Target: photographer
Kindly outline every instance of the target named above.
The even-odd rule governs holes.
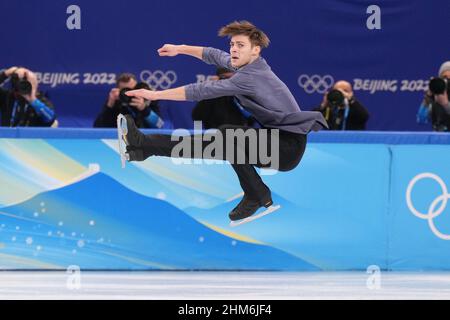
[[[314,111],[320,111],[323,115],[327,122],[330,130],[365,130],[369,115],[368,111],[360,102],[355,99],[352,88],[350,83],[346,81],[337,81],[332,90],[326,93],[320,106],[315,108]]]
[[[138,83],[135,76],[130,73],[122,73],[117,79],[115,88],[111,89],[108,99],[103,107],[101,112],[97,117],[94,123],[94,127],[108,127],[115,128],[117,125],[117,116],[120,114],[130,114],[134,119],[138,128],[161,128],[164,123],[158,114],[159,114],[159,108],[156,101],[151,102],[142,98],[131,98],[125,95],[126,91],[137,89],[151,89],[146,83],[142,82]]]
[[[6,90],[0,87],[0,102],[1,126],[5,126],[14,127],[18,126],[49,127],[57,127],[58,123],[51,102],[38,92],[38,84],[36,76],[33,72],[25,68],[19,67],[11,67],[0,74],[0,85],[10,78],[11,86],[11,90]]]
[[[450,60],[441,65],[439,72],[439,77],[430,79],[429,88],[425,93],[424,98],[417,113],[417,123],[429,123],[431,120],[432,126],[434,131],[450,131],[450,104],[449,100],[450,90]]]

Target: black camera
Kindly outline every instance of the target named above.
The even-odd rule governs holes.
[[[125,106],[130,104],[129,103],[131,102],[132,98],[132,97],[126,95],[125,93],[131,90],[135,90],[133,89],[128,88],[124,88],[120,90],[119,96],[119,100],[121,104]]]
[[[433,93],[431,94],[436,95],[443,94],[445,91],[450,97],[450,85],[448,79],[435,77],[436,78],[431,78],[430,82],[429,83],[429,90]]]
[[[327,95],[327,100],[329,104],[333,107],[340,107],[344,106],[345,98],[341,91],[340,91],[336,89],[332,89]]]
[[[26,75],[21,79],[15,72],[11,77],[11,81],[12,87],[14,91],[21,95],[30,95],[32,91],[32,86],[30,82],[27,79]]]
[[[124,88],[120,90],[119,95],[119,100],[122,106],[127,107],[131,103],[132,97],[126,95],[125,93],[132,90],[143,89],[150,89],[149,85],[147,83],[143,82],[140,82],[136,84],[136,86],[132,89],[128,88]]]

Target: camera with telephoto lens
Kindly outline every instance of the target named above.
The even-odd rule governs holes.
[[[343,107],[345,102],[345,98],[341,91],[340,91],[336,89],[332,89],[327,95],[327,100],[329,104],[333,107]]]
[[[32,86],[30,82],[27,79],[26,75],[22,78],[23,79],[19,78],[18,74],[14,73],[11,77],[11,82],[13,90],[17,93],[21,95],[30,95],[32,91]]]
[[[125,93],[131,90],[135,90],[133,89],[128,88],[124,88],[120,90],[119,96],[119,100],[122,106],[128,106],[132,99],[132,97],[126,95]]]
[[[143,82],[138,82],[135,87],[131,89],[129,88],[124,88],[120,90],[119,95],[119,100],[122,106],[125,107],[132,107],[130,104],[132,100],[133,97],[128,96],[127,97],[126,92],[133,90],[142,89],[147,89],[149,90],[150,88],[147,83]]]
[[[431,78],[430,82],[429,83],[429,90],[431,91],[433,95],[437,95],[442,94],[445,92],[450,96],[450,84],[448,79],[435,77],[436,78]]]

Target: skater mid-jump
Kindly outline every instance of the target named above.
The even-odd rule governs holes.
[[[225,133],[231,130],[239,130],[245,133],[249,130],[254,130],[257,136],[259,149],[263,146],[269,150],[273,150],[274,142],[260,133],[264,131],[277,131],[276,151],[279,159],[275,169],[282,171],[290,171],[298,165],[304,153],[307,140],[306,136],[311,130],[316,131],[327,127],[326,121],[320,112],[309,112],[301,111],[289,89],[272,71],[265,59],[261,58],[261,50],[269,46],[269,39],[266,34],[247,21],[235,21],[221,28],[218,35],[230,38],[230,48],[229,53],[214,48],[195,46],[166,44],[158,50],[159,55],[172,57],[181,54],[193,56],[209,64],[232,70],[236,73],[229,79],[191,84],[177,88],[160,91],[152,91],[143,89],[128,91],[126,95],[154,100],[196,101],[224,96],[234,96],[237,106],[248,116],[252,116],[258,124],[257,128],[231,125],[220,126],[217,131]],[[242,199],[229,215],[230,219],[234,221],[250,217],[261,207],[269,208],[272,204],[271,191],[263,182],[254,167],[274,167],[263,162],[255,152],[254,144],[230,142],[223,140],[224,152],[216,157],[230,162],[237,175],[244,194]],[[118,121],[119,137],[126,146],[125,156],[128,161],[142,161],[151,156],[174,156],[171,151],[178,142],[171,139],[171,135],[151,134],[146,136],[138,130],[130,116],[119,116]],[[199,139],[206,140],[203,135],[191,135],[192,140]],[[245,163],[236,160],[240,153],[244,155]],[[227,156],[231,148],[234,152],[232,160]],[[203,143],[202,148],[206,149],[209,143]],[[183,154],[182,157],[194,157],[196,156]],[[256,161],[249,161],[256,157]]]

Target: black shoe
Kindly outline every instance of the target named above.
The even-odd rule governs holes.
[[[127,160],[130,161],[144,161],[146,158],[142,149],[131,146],[127,146],[126,149]]]
[[[234,221],[243,219],[251,216],[262,206],[266,207],[270,207],[273,203],[271,196],[270,191],[262,199],[258,200],[251,199],[245,195],[238,205],[235,207],[229,215],[230,220]]]
[[[142,147],[143,142],[145,138],[145,135],[139,131],[139,130],[135,124],[133,117],[131,115],[127,114],[128,115],[124,115],[125,121],[126,121],[125,128],[123,128],[123,138],[127,146],[137,147],[138,148]]]

